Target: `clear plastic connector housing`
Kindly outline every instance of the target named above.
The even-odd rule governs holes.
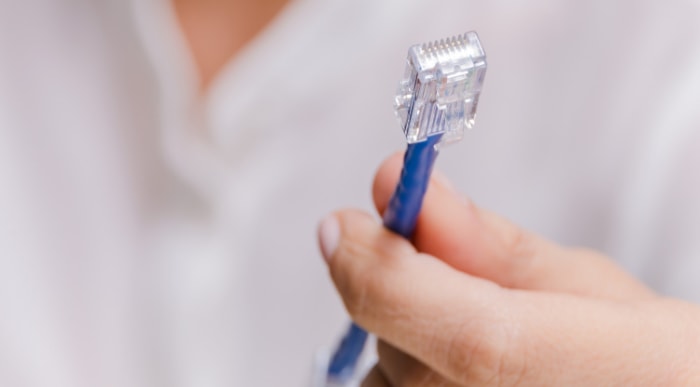
[[[409,48],[405,74],[400,83],[395,102],[395,111],[403,128],[408,143],[421,142],[434,135],[442,135],[441,144],[458,141],[463,137],[464,129],[473,127],[478,102],[487,67],[485,54],[476,32],[468,32],[463,35],[421,45],[415,45]]]

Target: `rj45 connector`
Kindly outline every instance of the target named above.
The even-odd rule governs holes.
[[[478,102],[487,66],[485,54],[480,43],[478,36],[475,32],[469,32],[463,35],[422,45],[415,45],[409,48],[406,70],[395,100],[395,110],[409,143],[422,142],[430,136],[441,135],[441,144],[461,140],[465,129],[473,126]]]

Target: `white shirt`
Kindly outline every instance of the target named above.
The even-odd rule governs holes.
[[[350,205],[371,210],[369,190],[373,172],[381,159],[404,144],[392,111],[392,100],[409,45],[477,29],[488,55],[489,68],[475,129],[461,143],[444,149],[437,166],[478,203],[556,241],[601,249],[663,294],[700,301],[700,174],[700,108],[700,34],[696,22],[700,9],[691,1],[564,3],[542,0],[514,6],[508,2],[445,1],[427,2],[298,0],[287,9],[221,73],[206,96],[198,97],[195,70],[168,4],[161,1],[36,0],[2,5],[0,16],[0,314],[0,386],[303,386],[307,381],[315,349],[334,344],[347,320],[318,255],[315,239],[316,220],[333,209]]]

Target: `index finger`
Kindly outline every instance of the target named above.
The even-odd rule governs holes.
[[[418,250],[433,255],[459,270],[495,282],[504,287],[531,290],[543,290],[620,300],[646,298],[655,295],[648,288],[622,270],[608,258],[592,250],[565,248],[542,238],[486,210],[479,208],[468,201],[466,197],[458,193],[442,178],[433,176],[427,191],[413,237],[413,242]],[[398,181],[402,163],[400,154],[395,154],[383,163],[376,174],[373,189],[374,202],[379,213],[383,213]]]

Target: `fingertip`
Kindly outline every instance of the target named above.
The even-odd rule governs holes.
[[[421,212],[416,225],[413,241],[419,251],[433,255],[462,271],[473,273],[470,269],[474,252],[479,250],[483,226],[480,221],[479,210],[466,195],[461,194],[441,171],[435,169],[431,177],[431,181],[426,192]]]
[[[375,175],[373,183],[372,191],[374,203],[378,213],[382,214],[384,211],[394,191],[400,175],[403,162],[403,152],[395,152],[381,163]]]
[[[334,255],[338,245],[341,231],[337,216],[333,214],[328,215],[319,223],[317,232],[320,250],[325,261],[329,263]]]
[[[442,187],[446,191],[452,193],[450,194],[459,195],[456,189],[452,183],[448,178],[440,169],[434,168],[431,175],[432,180],[438,185]]]
[[[376,172],[373,180],[372,193],[374,204],[379,214],[382,214],[386,208],[389,201],[395,190],[400,177],[403,166],[403,160],[404,152],[398,151],[389,156],[381,163]],[[459,192],[443,172],[436,168],[432,171],[427,194],[429,194],[433,191],[439,191],[439,195],[446,194],[450,195],[460,203],[467,206],[473,207],[473,205],[467,196]]]
[[[400,291],[390,289],[400,289],[405,272],[406,259],[417,253],[408,241],[382,227],[380,223],[365,212],[354,210],[343,210],[336,213],[340,231],[340,237],[332,259],[328,261],[330,275],[349,313],[355,322],[364,327],[368,320],[375,318],[377,314],[385,313],[385,305],[396,303],[385,300],[401,296]]]
[[[417,250],[408,241],[383,227],[379,221],[368,213],[360,210],[346,209],[332,214],[338,221],[339,238],[334,253],[334,257],[343,256],[344,261],[347,255],[354,255],[348,261],[352,264],[358,264],[363,258],[354,256],[361,253],[369,256],[363,259],[372,258],[383,264],[387,264],[406,255],[415,254]]]
[[[420,215],[417,222],[413,240],[418,250],[437,256],[454,266],[462,270],[469,269],[471,265],[465,252],[474,250],[474,233],[478,233],[481,228],[477,209],[466,195],[461,194],[441,171],[434,169],[432,173]],[[373,197],[375,205],[379,214],[383,214],[396,188],[403,165],[403,152],[396,152],[381,163],[376,173],[373,185]],[[470,243],[465,243],[465,237],[472,235]]]

